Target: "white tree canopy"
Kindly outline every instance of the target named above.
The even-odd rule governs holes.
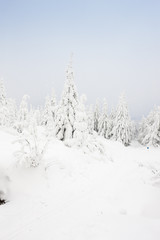
[[[119,101],[115,114],[114,124],[113,126],[112,133],[112,137],[114,140],[122,142],[125,146],[128,146],[130,144],[132,137],[132,125],[128,110],[127,104],[125,99],[124,95],[121,95]]]
[[[58,107],[56,114],[55,125],[56,132],[56,136],[61,140],[69,139],[73,138],[75,129],[76,112],[78,104],[78,96],[76,88],[74,82],[74,75],[72,65],[72,61],[70,61],[67,67],[66,74],[66,79],[64,87],[64,89],[61,100]]]

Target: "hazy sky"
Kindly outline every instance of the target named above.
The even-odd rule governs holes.
[[[65,68],[70,57],[70,52],[74,53],[75,82],[79,93],[85,93],[88,99],[88,103],[95,103],[96,98],[103,99],[105,97],[110,107],[115,105],[121,92],[125,91],[132,117],[136,119],[149,112],[155,104],[160,105],[160,0],[154,0],[78,0],[80,1],[72,0],[21,0],[17,1],[13,0],[0,0],[0,74],[4,79],[5,85],[7,89],[7,95],[18,100],[26,93],[30,95],[32,104],[42,104],[46,95],[50,93],[52,88],[54,88],[58,97],[61,95],[65,78]]]

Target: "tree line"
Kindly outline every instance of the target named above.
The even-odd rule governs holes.
[[[66,78],[63,91],[62,96],[59,102],[56,101],[55,91],[52,92],[51,96],[47,96],[43,107],[34,108],[28,104],[29,96],[24,95],[19,107],[13,99],[7,98],[4,85],[3,80],[0,81],[0,127],[7,127],[15,129],[20,134],[21,134],[32,125],[37,126],[43,126],[45,129],[47,134],[56,138],[62,141],[68,141],[68,144],[75,144],[78,146],[82,146],[89,138],[89,136],[101,136],[105,138],[121,142],[126,146],[130,145],[131,141],[138,140],[142,145],[158,147],[160,146],[160,107],[156,107],[151,111],[147,117],[143,117],[142,121],[137,125],[130,117],[126,100],[124,95],[120,96],[117,107],[109,112],[108,111],[106,100],[103,101],[102,108],[101,110],[97,101],[94,107],[86,107],[85,102],[86,98],[85,95],[79,96],[74,81],[74,73],[71,60],[66,68]]]

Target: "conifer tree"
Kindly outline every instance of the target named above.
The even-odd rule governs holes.
[[[51,97],[47,96],[46,98],[44,110],[43,117],[43,124],[47,126],[52,126],[53,129],[54,127],[55,118],[56,106],[56,99],[54,91],[52,91],[52,93]]]
[[[93,134],[94,130],[94,116],[93,107],[94,106],[90,105],[88,110],[87,113],[87,118],[88,128],[89,134]]]
[[[43,122],[42,120],[43,124],[43,125],[47,125],[49,117],[51,116],[49,116],[51,113],[51,104],[50,97],[48,96],[46,96],[44,109],[43,116]]]
[[[74,75],[72,67],[72,61],[70,61],[66,71],[66,79],[64,89],[61,100],[58,107],[56,116],[55,129],[55,133],[59,140],[64,140],[73,138],[75,129],[75,123],[76,113],[78,102],[78,96],[74,82]]]
[[[24,95],[22,98],[22,101],[21,101],[18,113],[17,120],[15,124],[15,127],[19,133],[22,133],[25,127],[26,128],[27,128],[29,124],[29,117],[28,102],[27,102],[29,98],[29,96],[28,95]]]
[[[156,107],[153,111],[151,111],[147,118],[143,118],[141,125],[140,131],[139,134],[139,141],[140,141],[142,145],[151,145],[155,147],[156,147],[160,146],[160,107]]]
[[[128,146],[130,144],[132,137],[132,126],[130,118],[126,101],[124,95],[120,95],[122,96],[120,97],[116,112],[115,111],[115,116],[114,123],[112,131],[112,137],[114,140],[122,142],[125,146]]]
[[[99,130],[99,121],[100,113],[99,106],[99,102],[97,99],[94,111],[94,131],[98,132]]]
[[[107,104],[105,98],[104,100],[102,112],[102,114],[100,118],[99,119],[99,135],[103,136],[103,137],[108,139],[109,138],[110,138],[111,125],[111,121],[107,113]]]
[[[74,135],[73,137],[77,140],[76,143],[78,146],[82,146],[86,139],[87,139],[88,133],[87,116],[85,109],[85,107],[84,103],[86,99],[87,98],[83,95],[82,95],[78,104],[76,113],[75,118],[75,122],[74,126],[75,128]]]
[[[8,113],[7,124],[8,122],[7,126],[12,127],[14,127],[15,121],[16,123],[17,115],[17,108],[15,100],[14,100],[10,98],[8,100],[7,98],[7,103]]]

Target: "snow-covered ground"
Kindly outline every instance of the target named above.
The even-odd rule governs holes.
[[[13,154],[18,148],[17,144],[13,144],[16,138],[15,136],[0,130],[0,167],[10,176],[10,191],[9,202],[0,206],[0,240],[97,240],[160,240],[160,177],[157,172],[160,168],[160,149],[142,147],[138,143],[134,142],[130,147],[124,147],[121,143],[100,139],[106,148],[106,155],[97,154],[85,154],[79,149],[66,147],[63,143],[55,139],[50,142],[45,157],[45,162],[39,168],[26,169],[16,166]]]

